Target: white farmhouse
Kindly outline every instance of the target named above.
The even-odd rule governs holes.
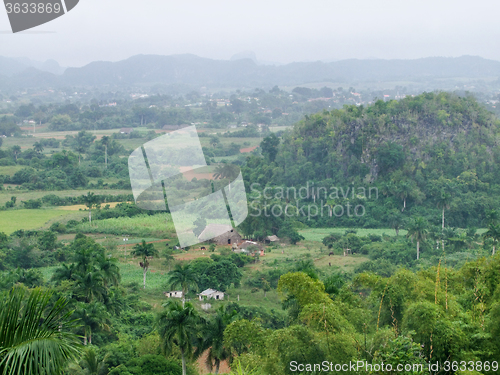
[[[169,292],[164,292],[165,296],[169,298],[183,298],[183,292],[181,291],[171,291]]]
[[[224,293],[213,289],[207,289],[199,294],[199,300],[202,301],[208,299],[224,300]]]

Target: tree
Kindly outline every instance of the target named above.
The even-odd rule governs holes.
[[[105,150],[105,167],[107,170],[108,152],[108,146],[110,142],[110,137],[108,136],[103,136],[101,140],[101,142],[104,146]]]
[[[42,153],[44,149],[42,144],[39,142],[35,142],[33,145],[33,149],[38,153],[40,154]]]
[[[211,372],[215,366],[215,375],[218,375],[221,363],[230,357],[230,350],[224,343],[224,332],[227,326],[234,320],[238,313],[234,310],[230,312],[225,311],[224,307],[220,306],[213,317],[202,326],[200,339],[195,352],[195,356],[199,356],[206,350],[208,350],[207,358],[205,363]]]
[[[442,208],[442,228],[444,231],[445,223],[445,209],[449,209],[450,208],[451,198],[451,194],[445,191],[441,191],[441,192],[438,198],[438,202],[437,205]]]
[[[492,255],[495,255],[496,244],[500,241],[500,224],[497,224],[493,222],[490,222],[488,226],[488,230],[483,234],[484,239],[490,238],[493,242],[493,248]]]
[[[239,174],[239,167],[233,164],[228,164],[224,163],[224,164],[218,164],[213,175],[214,179],[222,179],[227,178],[231,180],[234,180]]]
[[[81,365],[85,370],[85,375],[104,375],[108,374],[108,368],[106,361],[109,355],[106,355],[102,361],[99,360],[95,351],[92,347],[85,352],[85,353],[81,361]]]
[[[395,211],[390,214],[389,213],[388,221],[389,225],[395,230],[397,236],[399,235],[399,231],[403,225],[404,224],[404,220],[403,215],[398,211],[400,210],[393,210]]]
[[[81,345],[76,335],[69,331],[76,326],[71,318],[72,312],[67,310],[67,302],[64,298],[60,298],[55,301],[51,301],[52,293],[38,288],[28,292],[22,287],[15,287],[8,293],[4,293],[0,298],[0,358],[0,374],[5,375],[15,374],[32,375],[59,374],[68,360],[76,360],[81,351]]]
[[[91,211],[93,207],[97,206],[99,202],[99,198],[94,193],[90,192],[87,192],[89,193],[85,196],[83,196],[83,200],[85,205],[88,207],[89,211],[89,222],[91,225]]]
[[[77,302],[75,313],[74,312],[75,317],[79,319],[79,323],[83,326],[84,336],[84,345],[92,344],[92,332],[100,328],[104,329],[109,330],[109,314],[106,309],[105,305],[100,302],[93,302],[91,303]]]
[[[170,352],[175,344],[181,352],[182,366],[182,374],[186,375],[186,359],[192,358],[193,348],[192,344],[198,334],[198,326],[199,318],[194,306],[190,303],[186,303],[184,307],[177,301],[171,300],[165,305],[165,309],[159,314],[158,319],[159,333],[162,340],[164,351]]]
[[[140,264],[143,269],[143,284],[144,290],[146,287],[146,276],[149,266],[149,258],[151,257],[158,256],[158,252],[155,248],[153,244],[147,244],[145,240],[142,240],[142,242],[133,247],[132,256],[137,256],[142,258],[142,262]]]
[[[417,249],[417,260],[419,259],[420,253],[420,242],[425,240],[428,233],[428,223],[423,217],[418,217],[410,223],[407,236],[411,238],[416,241]]]
[[[179,286],[181,287],[183,295],[183,304],[185,300],[185,296],[191,287],[197,289],[198,283],[197,285],[198,280],[197,276],[189,264],[182,265],[177,263],[173,271],[169,272],[170,279],[169,280],[171,289],[174,289]]]
[[[207,225],[207,223],[205,218],[199,217],[194,221],[195,229],[194,227],[193,232],[197,238],[198,237],[201,236],[200,235],[206,227]]]
[[[12,148],[12,152],[14,155],[16,162],[18,156],[21,152],[21,147],[18,145],[14,145]]]
[[[163,250],[162,254],[165,259],[164,264],[165,265],[169,267],[168,271],[170,272],[171,265],[174,261],[175,259],[172,252],[172,249],[166,248],[168,249]]]
[[[220,145],[220,141],[219,137],[218,137],[214,135],[210,137],[210,144],[215,148],[219,143]]]
[[[260,145],[262,152],[263,156],[269,160],[270,162],[274,162],[275,159],[278,152],[278,147],[280,143],[280,142],[279,138],[274,134],[276,133],[272,133],[272,134],[265,138],[263,140]]]
[[[397,194],[403,201],[403,207],[401,211],[402,212],[405,210],[406,206],[406,202],[407,198],[411,195],[412,189],[411,185],[407,182],[403,181],[402,183],[397,186]]]
[[[76,151],[78,152],[79,156],[79,163],[80,165],[81,158],[81,154],[86,152],[94,141],[96,137],[93,135],[85,131],[80,131],[77,135],[74,140],[73,146]]]

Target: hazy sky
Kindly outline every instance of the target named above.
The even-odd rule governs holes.
[[[62,66],[80,66],[95,60],[117,61],[138,54],[160,54],[164,55],[190,53],[209,58],[228,59],[234,54],[247,50],[255,51],[258,59],[286,63],[294,61],[335,60],[350,58],[415,58],[433,56],[477,55],[500,61],[500,23],[497,18],[500,13],[500,2],[489,0],[345,0],[341,1],[331,0],[251,0],[176,0],[80,0],[79,4],[69,13],[51,22],[32,29],[27,33],[12,34],[5,9],[0,8],[0,55],[11,57],[25,56],[37,60],[56,59]]]

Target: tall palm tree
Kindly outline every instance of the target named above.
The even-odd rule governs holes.
[[[425,240],[428,233],[428,224],[425,219],[421,217],[417,217],[416,219],[411,222],[409,227],[407,236],[412,238],[412,240],[415,240],[417,245],[417,260],[419,259],[420,253],[420,242]]]
[[[223,164],[219,164],[216,168],[213,175],[214,179],[222,179],[227,178],[231,181],[233,181],[239,175],[240,171],[239,167],[237,165],[225,163]],[[231,189],[231,185],[229,183],[229,189]]]
[[[108,136],[103,136],[101,140],[101,142],[104,146],[105,150],[105,167],[107,170],[107,162],[108,158],[107,149],[110,142],[110,137]]]
[[[182,375],[186,375],[186,359],[192,358],[193,352],[193,348],[192,344],[198,335],[198,330],[199,316],[191,303],[186,303],[184,307],[177,301],[171,300],[163,306],[166,308],[159,314],[158,319],[159,333],[162,340],[163,347],[166,352],[170,352],[174,344],[178,347],[181,353],[182,365]]]
[[[388,222],[391,227],[395,230],[397,237],[399,234],[399,232],[404,223],[404,219],[403,215],[398,211],[400,210],[394,210],[388,217]]]
[[[117,264],[117,259],[110,256],[106,256],[104,252],[102,252],[97,255],[97,266],[102,275],[105,287],[108,287],[110,285],[118,285],[121,278],[119,266]]]
[[[206,350],[208,350],[208,354],[206,360],[206,365],[211,372],[215,368],[215,375],[219,373],[220,363],[226,360],[230,357],[230,350],[224,346],[224,332],[227,326],[234,320],[237,315],[236,311],[229,312],[225,311],[223,306],[220,306],[213,318],[208,321],[202,326],[200,339],[195,352],[195,356],[199,356]]]
[[[67,301],[63,298],[59,298],[55,303],[51,303],[52,293],[38,288],[28,292],[22,287],[14,287],[11,291],[0,296],[0,375],[18,374],[31,375],[60,374],[65,363],[69,360],[75,360],[81,352],[81,345],[76,334],[70,333],[70,329],[75,327],[75,321],[71,319],[72,311],[66,312]]]
[[[189,264],[176,264],[175,269],[168,273],[170,277],[170,286],[173,290],[179,286],[181,287],[183,296],[182,297],[183,305],[185,300],[185,296],[191,287],[197,289],[198,285],[197,283],[198,279],[196,274],[193,270]]]
[[[449,209],[450,208],[451,198],[451,194],[445,191],[441,191],[440,195],[438,198],[437,206],[442,208],[442,228],[444,231],[445,223],[445,209]]]
[[[33,147],[34,151],[35,151],[40,154],[42,153],[44,149],[42,144],[39,142],[35,142],[33,145]]]
[[[97,196],[93,193],[91,192],[87,192],[89,193],[85,196],[84,194],[83,198],[84,204],[88,207],[89,211],[89,222],[91,225],[91,212],[92,208],[97,206],[99,204],[99,200]]]
[[[493,248],[492,255],[495,255],[496,244],[500,241],[500,224],[497,224],[493,222],[490,222],[488,228],[487,233],[486,231],[483,235],[484,239],[491,238],[493,242]]]
[[[100,328],[102,329],[109,330],[109,314],[104,304],[97,302],[87,303],[79,302],[76,307],[75,314],[74,312],[75,317],[79,319],[79,323],[83,326],[84,338],[84,345],[92,344],[92,332]]]
[[[107,291],[102,273],[100,271],[96,270],[89,269],[87,272],[75,274],[74,278],[76,283],[74,294],[88,303],[95,301],[102,301],[106,295]]]
[[[18,157],[18,156],[21,152],[21,147],[18,145],[14,145],[12,148],[12,152],[14,155],[16,162]]]
[[[158,252],[155,248],[153,244],[147,244],[145,240],[142,240],[142,242],[133,247],[132,256],[137,256],[142,258],[142,262],[140,264],[143,269],[143,284],[144,290],[146,287],[146,276],[149,266],[149,262],[148,258],[151,257],[158,256]]]
[[[75,268],[75,264],[66,265],[68,264],[62,264],[62,266],[56,269],[53,274],[51,280],[57,283],[60,283],[61,281],[70,280],[74,279]]]
[[[404,181],[397,187],[397,194],[403,201],[403,207],[401,211],[402,212],[405,210],[406,206],[406,202],[407,198],[411,195],[412,189],[411,185]]]

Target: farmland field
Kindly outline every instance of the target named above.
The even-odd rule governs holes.
[[[68,215],[68,211],[53,209],[39,209],[35,210],[21,209],[20,210],[0,211],[0,231],[9,234],[19,229],[28,230],[39,228],[52,219]]]
[[[75,197],[85,195],[89,192],[91,192],[97,195],[118,195],[131,194],[130,190],[107,189],[103,190],[88,189],[76,190],[45,191],[21,191],[13,189],[6,189],[0,192],[0,205],[4,205],[8,201],[10,200],[12,196],[17,196],[17,202],[26,201],[32,199],[38,199],[48,195],[54,194],[60,197]]]
[[[137,216],[130,218],[124,217],[93,221],[92,224],[84,223],[78,225],[76,230],[86,233],[104,233],[120,235],[133,235],[147,237],[155,237],[166,238],[172,235],[174,231],[173,223],[169,214],[158,214],[153,216],[143,215]]]
[[[392,236],[396,236],[396,233],[394,229],[371,229],[359,228],[361,229],[353,228],[311,228],[303,230],[299,230],[299,232],[306,240],[311,241],[316,241],[321,242],[323,238],[333,233],[337,233],[344,234],[347,229],[355,229],[358,236],[367,236],[371,234],[382,236],[383,235]],[[407,230],[400,230],[399,233],[400,236],[404,236],[407,234]]]

